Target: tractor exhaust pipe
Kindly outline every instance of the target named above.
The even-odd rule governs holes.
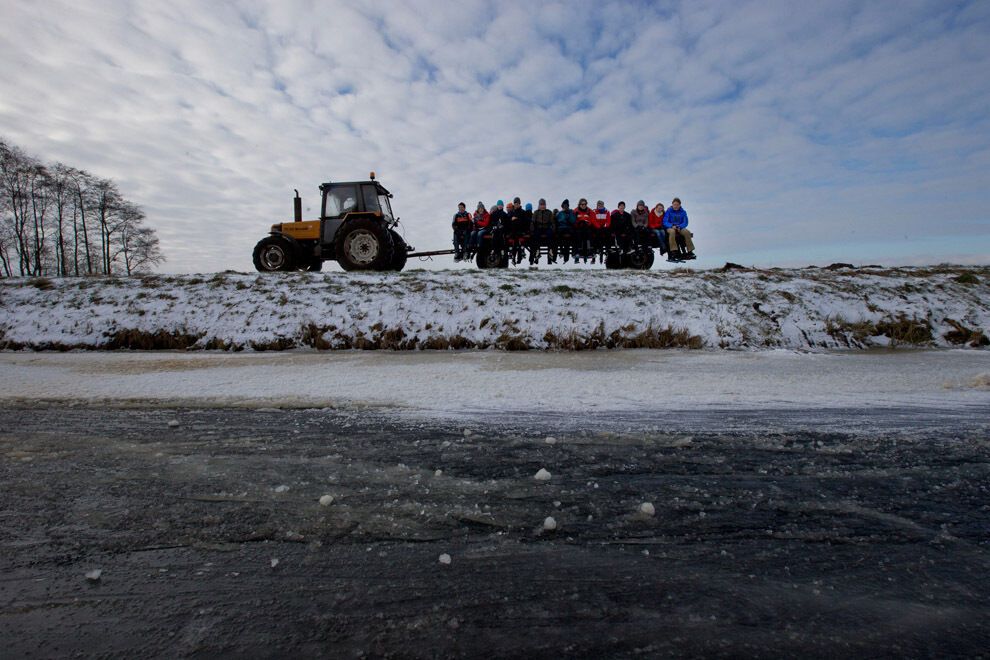
[[[294,222],[302,222],[302,201],[299,195],[298,189],[294,189],[295,197],[293,201],[294,205]]]

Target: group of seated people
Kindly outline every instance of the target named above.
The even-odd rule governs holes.
[[[692,232],[688,228],[688,217],[679,198],[673,198],[669,209],[659,202],[650,210],[643,200],[638,201],[632,212],[626,211],[625,202],[619,202],[616,209],[610,212],[600,199],[592,209],[585,198],[580,199],[576,208],[571,209],[569,199],[562,200],[559,209],[548,209],[545,199],[540,199],[535,211],[530,203],[523,204],[518,196],[506,205],[500,199],[489,211],[480,201],[473,214],[468,212],[464,203],[460,203],[452,221],[455,261],[472,259],[486,239],[492,239],[498,249],[506,249],[514,264],[520,263],[528,250],[530,264],[536,264],[544,247],[549,263],[556,263],[559,255],[566,264],[570,258],[593,263],[611,253],[631,254],[637,251],[659,248],[669,262],[680,262],[695,258]]]

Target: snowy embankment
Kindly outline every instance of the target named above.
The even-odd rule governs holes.
[[[748,349],[779,348],[865,348],[883,346],[984,346],[990,333],[990,267],[898,268],[672,271],[411,271],[383,274],[326,273],[189,275],[102,279],[13,279],[0,282],[0,347],[62,350],[74,348],[273,350],[310,347],[318,349],[430,349],[471,348],[572,350],[605,347],[674,347]]]

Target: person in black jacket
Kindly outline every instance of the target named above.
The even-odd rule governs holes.
[[[506,225],[506,237],[510,241],[509,252],[513,263],[517,264],[521,262],[524,256],[524,250],[523,246],[529,233],[530,223],[532,214],[522,207],[521,199],[517,196],[513,201],[512,209],[508,211],[508,219]]]
[[[489,226],[492,239],[492,249],[504,249],[504,239],[508,217],[502,200],[498,200],[490,212],[490,221]]]
[[[534,265],[538,262],[540,248],[545,245],[549,248],[548,263],[554,263],[556,259],[555,221],[553,212],[547,208],[545,199],[539,199],[537,210],[533,212],[533,216],[530,227],[530,239],[529,243],[530,257],[530,264]]]
[[[473,226],[473,220],[471,215],[466,212],[466,204],[462,202],[458,204],[458,210],[454,215],[452,221],[453,237],[453,241],[455,252],[454,261],[458,262],[463,259],[468,243]]]
[[[611,232],[614,237],[616,242],[623,253],[628,253],[632,242],[633,232],[632,218],[630,214],[625,211],[625,201],[620,201],[617,206],[616,210],[612,212],[610,226]]]

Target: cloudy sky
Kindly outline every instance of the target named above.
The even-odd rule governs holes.
[[[291,219],[292,188],[299,188],[310,216],[319,214],[318,183],[365,177],[372,168],[391,190],[409,242],[419,249],[449,248],[449,220],[458,201],[491,203],[500,198],[603,199],[607,204],[683,200],[697,238],[700,266],[729,261],[781,266],[846,261],[875,263],[990,262],[990,2],[949,0],[644,2],[429,1],[407,2],[0,0],[0,135],[47,161],[59,160],[117,180],[128,198],[144,206],[162,238],[167,271],[251,270],[251,248],[273,222]],[[448,257],[433,266],[451,267]]]

